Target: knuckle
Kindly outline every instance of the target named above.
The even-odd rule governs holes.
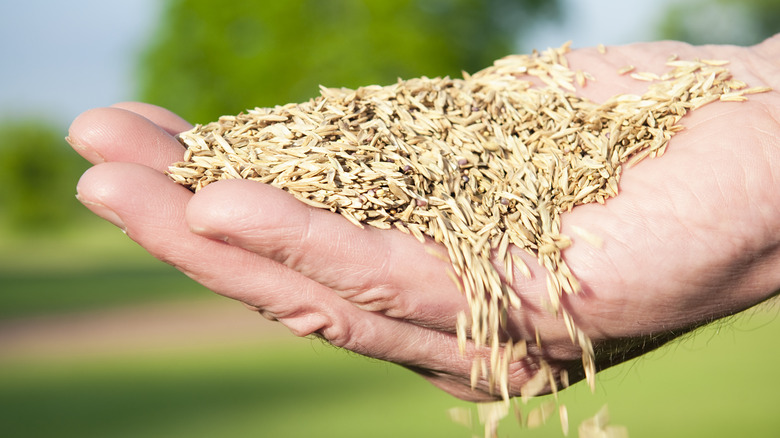
[[[350,325],[342,321],[335,320],[315,331],[332,345],[338,348],[343,348],[348,350],[355,351],[353,331]]]
[[[381,286],[364,290],[354,294],[350,299],[351,302],[362,310],[373,312],[380,312],[392,317],[397,317],[401,318],[406,316],[404,310],[400,296],[397,292],[390,288]]]

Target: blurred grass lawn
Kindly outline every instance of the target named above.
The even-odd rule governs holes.
[[[0,320],[4,319],[115,307],[130,304],[176,299],[196,299],[211,296],[210,292],[185,276],[172,267],[156,260],[140,247],[134,244],[117,229],[95,217],[87,219],[84,226],[56,234],[30,235],[19,236],[7,231],[0,231],[0,282],[2,289],[0,296]]]
[[[482,434],[476,425],[471,431],[450,421],[446,409],[457,406],[472,407],[446,395],[400,367],[360,357],[322,345],[319,341],[292,339],[261,339],[248,344],[218,347],[160,350],[83,357],[19,358],[0,357],[0,421],[2,436],[15,437],[290,437],[468,437]],[[627,426],[631,437],[776,437],[780,432],[780,417],[775,412],[780,400],[780,383],[775,381],[780,331],[776,308],[766,307],[708,328],[652,354],[600,374],[595,395],[581,383],[559,394],[559,400],[567,405],[572,426],[570,436],[576,436],[576,426],[607,402],[614,423]],[[0,239],[0,319],[124,305],[132,302],[207,296],[203,289],[165,265],[156,262],[108,226],[98,225],[87,232],[33,241],[10,238]],[[503,421],[499,436],[528,437],[563,437],[557,416],[540,429],[522,430],[512,418]],[[533,400],[526,411],[549,397]]]

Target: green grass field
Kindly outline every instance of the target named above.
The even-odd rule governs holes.
[[[156,260],[111,225],[96,218],[89,218],[84,227],[55,235],[22,236],[0,231],[0,282],[2,289],[0,296],[0,320],[56,313],[102,309],[132,304],[175,299],[196,299],[211,295],[209,291],[192,281],[172,267]]]
[[[290,339],[286,341],[261,341],[240,347],[148,353],[97,358],[2,362],[0,366],[0,419],[4,436],[15,437],[286,437],[385,437],[408,436],[431,437],[469,437],[479,432],[450,422],[446,409],[470,404],[454,400],[402,368],[355,356],[323,345],[319,341]],[[777,363],[776,342],[780,326],[773,316],[757,315],[715,333],[708,331],[651,355],[602,374],[595,395],[580,383],[560,394],[560,402],[567,405],[573,428],[607,402],[614,423],[627,426],[632,437],[775,437],[780,429],[780,419],[776,414],[779,384],[773,380]],[[540,429],[522,430],[511,417],[502,422],[500,436],[563,437],[556,416]],[[526,411],[541,401],[533,400]]]
[[[361,437],[480,437],[479,426],[468,429],[451,421],[446,413],[450,407],[474,407],[445,395],[403,368],[340,351],[308,339],[264,339],[259,335],[257,340],[237,345],[143,350],[78,357],[4,357],[0,350],[0,435],[11,437]],[[779,357],[780,321],[776,307],[763,307],[701,331],[649,355],[600,374],[595,395],[581,383],[559,394],[559,401],[568,407],[573,437],[580,422],[608,403],[613,423],[627,426],[631,437],[776,437],[780,432],[780,417],[775,412],[780,400],[780,382],[774,381]],[[68,238],[35,244],[14,249],[13,239],[3,241],[0,306],[3,318],[125,305],[132,302],[202,296],[204,291],[184,277],[146,258],[120,235],[106,233],[97,242]],[[503,420],[499,437],[563,437],[556,415],[543,428],[523,430],[512,417]],[[551,397],[544,397],[522,408],[526,411]],[[59,245],[67,253],[47,252]]]

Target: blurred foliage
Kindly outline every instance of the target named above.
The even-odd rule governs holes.
[[[780,31],[780,3],[776,0],[695,0],[688,2],[677,2],[670,6],[660,30],[662,38],[684,41],[694,44],[733,44],[745,46],[758,43]]]
[[[87,168],[87,163],[72,150],[63,139],[61,131],[52,124],[35,120],[5,121],[0,126],[0,138],[4,138],[4,144],[0,145],[0,223],[4,228],[23,233],[60,230],[74,221],[80,206],[75,197],[75,185],[80,175]]]
[[[340,0],[236,1],[227,3],[210,0],[168,0],[159,28],[141,64],[141,99],[167,107],[193,122],[206,123],[224,114],[234,114],[249,108],[304,101],[318,94],[318,85],[355,88],[362,85],[394,83],[400,77],[459,75],[463,71],[473,72],[489,65],[495,59],[512,52],[522,31],[538,17],[557,17],[559,1],[538,0]]]

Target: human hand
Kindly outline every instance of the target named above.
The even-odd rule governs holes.
[[[460,356],[455,333],[455,314],[468,310],[466,302],[445,272],[449,263],[431,253],[442,249],[393,230],[359,229],[336,214],[308,207],[278,189],[250,181],[232,180],[212,184],[194,195],[162,174],[169,164],[181,160],[183,149],[173,135],[191,126],[163,109],[142,104],[122,104],[86,112],[71,125],[70,137],[79,152],[96,165],[83,176],[78,187],[79,198],[96,213],[125,229],[128,235],[156,257],[172,264],[213,291],[243,302],[286,325],[295,335],[319,334],[336,346],[406,366],[455,396],[475,400],[492,399],[487,381],[479,381],[476,390],[470,388],[471,357],[485,353],[471,346]],[[768,298],[780,288],[780,198],[774,193],[780,176],[780,95],[776,92],[752,96],[745,103],[717,103],[700,108],[682,120],[687,129],[673,138],[664,157],[644,161],[623,173],[620,195],[603,205],[587,204],[562,215],[563,233],[574,237],[574,244],[563,252],[565,260],[583,286],[583,294],[564,297],[563,305],[594,344],[600,369],[639,355],[705,322],[741,311]],[[780,89],[780,38],[752,48],[690,46],[674,43],[655,43],[612,48],[603,56],[594,49],[575,51],[568,56],[572,68],[590,72],[598,79],[577,92],[598,102],[617,93],[641,93],[645,85],[615,72],[622,66],[632,64],[640,71],[662,71],[667,57],[729,59],[733,74],[753,86],[768,85]],[[579,348],[571,342],[564,324],[541,305],[546,299],[545,272],[530,255],[517,251],[534,273],[528,281],[518,274],[513,286],[525,306],[509,316],[512,338],[533,340],[537,328],[545,350],[529,348],[530,357],[510,364],[510,392],[514,394],[537,372],[536,360],[542,358],[556,370],[567,370],[574,380],[583,376]],[[604,238],[600,249],[577,239],[576,226]]]

